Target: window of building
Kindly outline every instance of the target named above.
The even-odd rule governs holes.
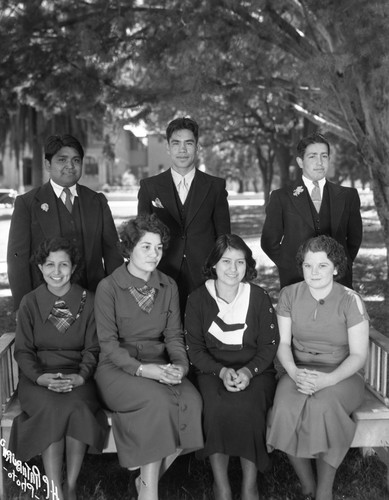
[[[99,171],[98,167],[98,163],[96,159],[94,157],[90,156],[85,156],[83,160],[83,166],[85,175],[98,175],[98,171]]]

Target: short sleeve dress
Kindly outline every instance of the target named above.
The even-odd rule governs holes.
[[[276,315],[268,295],[264,289],[254,284],[242,283],[236,299],[233,303],[223,305],[215,296],[213,279],[190,294],[188,301],[185,318],[185,327],[189,358],[196,369],[198,384],[204,402],[203,419],[205,447],[197,453],[199,458],[204,458],[216,453],[242,457],[254,463],[259,471],[264,472],[268,467],[270,462],[266,447],[266,418],[268,410],[272,404],[276,383],[273,361],[277,350],[279,339]],[[219,376],[222,367],[231,367],[237,370],[244,366],[253,374],[249,385],[245,390],[237,392],[228,392]],[[247,303],[239,298],[246,293]],[[223,308],[226,313],[221,317]]]
[[[171,278],[157,270],[152,273],[147,285],[157,290],[154,305],[149,313],[143,311],[129,291],[129,287],[143,288],[146,282],[130,274],[125,263],[109,276],[101,281],[96,291],[95,308],[98,335],[101,348],[100,358],[95,377],[104,405],[113,411],[112,426],[120,464],[124,467],[134,469],[146,464],[158,461],[172,454],[178,449],[188,452],[202,447],[201,413],[202,407],[201,397],[193,385],[184,377],[180,385],[167,385],[151,379],[135,376],[140,364],[155,363],[161,364],[172,363],[178,364],[187,369],[189,364],[185,348],[179,308],[177,286]]]
[[[99,402],[93,375],[97,364],[99,351],[93,307],[94,299],[93,293],[83,290],[80,286],[73,284],[69,292],[60,298],[66,303],[76,320],[64,333],[60,332],[48,318],[55,302],[58,298],[47,289],[46,284],[42,284],[23,298],[19,310],[15,341],[15,357],[20,369],[20,377],[18,387],[18,395],[23,413],[14,420],[10,440],[10,446],[19,460],[26,461],[39,454],[51,444],[68,435],[88,445],[91,451],[102,451],[108,427],[107,420]],[[37,378],[44,373],[58,373],[78,373],[85,379],[85,384],[75,388],[71,392],[65,393],[54,392],[36,383]]]
[[[273,407],[269,415],[267,439],[268,450],[279,449],[293,456],[304,458],[321,458],[336,469],[340,465],[350,446],[355,432],[355,424],[349,415],[363,402],[364,392],[364,381],[358,373],[333,386],[325,388],[310,396],[298,392],[294,381],[285,373],[278,383]],[[281,292],[277,310],[278,315],[292,318],[292,351],[297,366],[325,372],[333,371],[349,355],[348,338],[348,329],[369,318],[361,297],[354,291],[335,282],[331,291],[325,299],[317,301],[312,296],[306,283],[302,282],[284,288]]]

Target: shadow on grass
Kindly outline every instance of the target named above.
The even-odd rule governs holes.
[[[78,500],[137,500],[134,482],[137,472],[130,472],[120,467],[115,454],[86,455],[79,480]],[[337,472],[335,483],[335,500],[389,500],[389,495],[385,488],[385,466],[374,456],[363,458],[358,449],[351,449]],[[208,461],[199,461],[191,454],[179,458],[160,481],[160,500],[212,500],[212,473]],[[298,500],[301,496],[299,483],[285,455],[275,451],[272,456],[273,462],[271,470],[264,474],[258,474],[258,486],[261,500]],[[240,499],[241,472],[238,458],[232,458],[230,462],[229,474],[232,487],[234,500]],[[9,499],[25,499],[17,485],[8,482]],[[42,489],[35,498],[40,500],[47,499],[46,494]],[[35,464],[43,471],[40,458],[30,461],[30,465]]]

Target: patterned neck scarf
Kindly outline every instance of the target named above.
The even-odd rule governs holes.
[[[84,290],[82,294],[79,310],[74,318],[65,301],[60,298],[56,300],[52,309],[48,317],[48,319],[56,328],[60,333],[66,333],[67,329],[78,319],[82,312],[85,305],[86,299],[86,291]]]
[[[130,293],[137,303],[142,310],[148,314],[150,313],[154,305],[155,300],[157,293],[157,289],[149,286],[147,284],[141,287],[136,287],[130,286],[128,289]]]

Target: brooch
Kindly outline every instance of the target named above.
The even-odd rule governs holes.
[[[303,186],[299,186],[293,191],[293,195],[297,197],[298,196],[304,191],[304,190]]]
[[[154,199],[156,200],[152,200],[152,205],[155,207],[160,208],[164,208],[160,200],[159,199],[159,198]]]
[[[41,205],[41,209],[46,212],[49,210],[49,205],[46,203],[44,203]]]

